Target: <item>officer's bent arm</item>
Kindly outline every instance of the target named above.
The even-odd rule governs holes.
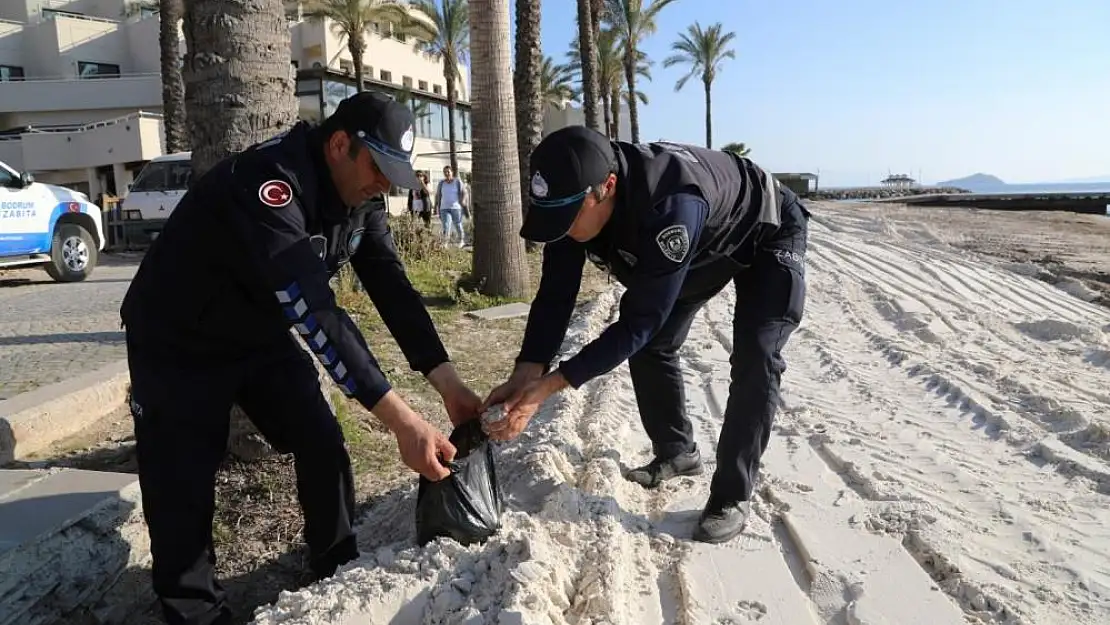
[[[664,324],[680,291],[703,226],[708,215],[708,205],[700,196],[685,193],[671,195],[655,206],[649,214],[652,218],[640,229],[644,235],[638,249],[638,260],[633,277],[621,300],[619,318],[596,339],[587,345],[575,356],[561,363],[559,371],[571,386],[577,388],[589,380],[612,370],[645,346]]]
[[[241,176],[259,185],[233,188],[240,195],[228,217],[255,261],[256,269],[269,285],[288,323],[296,329],[345,395],[354,397],[370,411],[392,389],[353,321],[338,305],[329,284],[329,274],[323,261],[312,248],[306,227],[304,213],[293,196],[288,182],[273,176],[253,176],[245,170]],[[263,196],[283,200],[288,197],[288,203],[274,207],[261,202]]]
[[[585,246],[566,238],[544,246],[540,285],[531,305],[521,349],[516,359],[518,363],[541,363],[547,371],[565,336],[580,288],[585,259]]]
[[[376,208],[367,215],[360,243],[351,261],[358,278],[405,356],[412,370],[420,372],[426,376],[439,365],[450,359],[418,291],[414,287],[408,277],[394,245],[384,208]]]

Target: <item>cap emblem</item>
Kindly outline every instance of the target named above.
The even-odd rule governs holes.
[[[414,144],[414,128],[410,125],[406,131],[402,135],[400,139],[400,148],[406,152],[411,152]]]
[[[531,191],[534,196],[538,198],[545,198],[548,194],[549,191],[548,184],[539,171],[536,171],[531,180]]]

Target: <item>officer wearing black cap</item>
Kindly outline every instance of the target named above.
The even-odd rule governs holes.
[[[675,476],[700,474],[704,467],[685,410],[684,384],[678,354],[698,310],[732,280],[736,286],[730,392],[717,451],[717,469],[694,538],[706,542],[723,542],[743,531],[761,455],[768,442],[785,365],[781,353],[789,336],[802,320],[805,296],[804,263],[809,213],[796,196],[749,159],[725,152],[666,142],[642,144],[615,142],[584,126],[570,126],[548,135],[532,153],[530,207],[520,235],[545,244],[541,280],[513,375],[486,399],[485,406],[504,402],[506,418],[485,425],[493,439],[515,438],[547,397],[567,386],[576,388],[628,361],[642,423],[653,444],[654,460],[627,473],[627,478],[650,489]],[[628,288],[621,299],[619,319],[592,342],[548,372],[571,318],[586,258],[604,268]]]
[[[419,185],[411,164],[415,123],[411,109],[379,93],[365,92],[345,99],[319,127],[301,121],[287,132],[226,158],[197,180],[181,200],[142,262],[120,309],[126,330],[140,482],[153,555],[153,584],[169,622],[202,625],[230,620],[224,591],[214,579],[211,540],[215,474],[225,454],[231,405],[238,403],[277,450],[293,453],[312,572],[321,578],[358,556],[354,532],[353,476],[341,429],[321,390],[313,361],[289,330],[294,327],[346,396],[355,398],[395,433],[403,462],[433,481],[449,474],[438,458],[450,460],[456,452],[448,440],[395,394],[355,324],[337,304],[328,280],[349,261],[412,368],[424,374],[441,395],[453,423],[477,417],[482,400],[459,379],[420,297],[407,278],[392,242],[381,194],[392,184],[408,188]]]

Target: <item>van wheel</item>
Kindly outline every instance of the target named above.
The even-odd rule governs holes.
[[[97,260],[97,250],[94,240],[88,231],[80,225],[73,223],[63,223],[56,227],[52,241],[51,252],[51,261],[44,267],[50,277],[59,282],[74,282],[83,281],[91,275]]]

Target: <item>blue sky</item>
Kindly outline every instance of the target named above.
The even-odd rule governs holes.
[[[714,85],[714,145],[741,140],[752,148],[752,157],[774,171],[820,171],[822,187],[875,183],[889,172],[907,173],[929,183],[985,171],[1012,183],[1054,181],[1110,176],[1110,0],[905,0],[898,2],[867,0],[676,0],[662,11],[657,31],[642,47],[655,62],[652,81],[641,87],[652,101],[640,111],[642,141],[660,138],[704,144],[704,100],[699,81],[690,81],[682,92],[673,92],[683,69],[661,67],[678,33],[697,20],[704,26],[718,21],[737,34],[733,46],[737,59],[727,62]],[[542,33],[544,52],[561,62],[574,34],[575,0],[543,0]]]

